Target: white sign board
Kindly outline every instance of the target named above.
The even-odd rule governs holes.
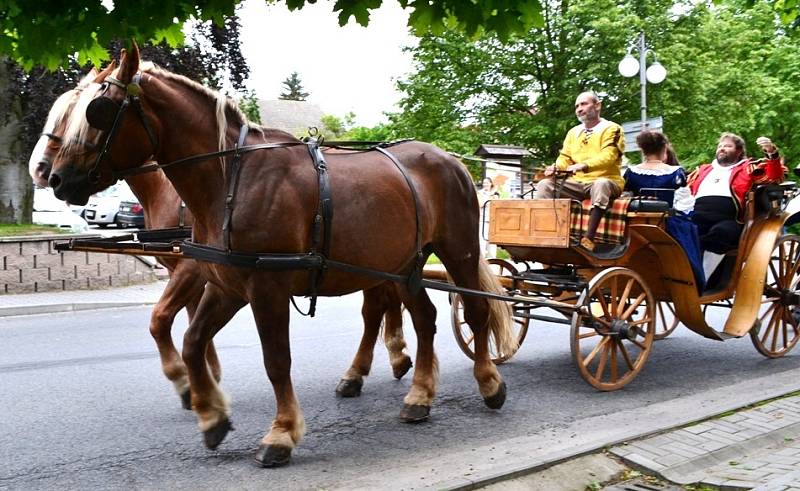
[[[625,135],[625,151],[628,152],[638,151],[639,149],[636,143],[636,138],[643,130],[641,121],[634,121],[622,123],[622,127]],[[658,117],[648,119],[646,125],[645,129],[659,131],[663,130],[663,118],[660,116]]]

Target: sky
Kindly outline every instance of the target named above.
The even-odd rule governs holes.
[[[294,71],[298,72],[304,91],[310,93],[307,100],[320,106],[324,113],[340,117],[351,111],[356,114],[355,125],[372,126],[387,119],[381,113],[394,110],[402,95],[395,90],[395,81],[410,72],[412,64],[411,54],[402,52],[402,47],[416,45],[416,39],[408,33],[407,23],[409,11],[403,11],[395,0],[385,0],[380,9],[372,11],[368,28],[361,27],[352,18],[347,26],[339,27],[337,14],[332,11],[333,2],[324,0],[308,5],[291,13],[282,1],[270,6],[262,0],[245,0],[239,10],[242,27],[240,37],[242,44],[241,48],[251,70],[249,85],[261,100],[277,99],[285,89],[282,83]]]

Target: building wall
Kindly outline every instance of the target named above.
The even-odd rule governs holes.
[[[38,236],[29,238],[0,238],[0,295],[7,294],[70,290],[99,289],[153,282],[156,278],[153,266],[138,257],[118,254],[73,251],[55,252],[54,243],[65,241],[64,236]]]

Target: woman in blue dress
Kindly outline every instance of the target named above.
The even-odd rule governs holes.
[[[675,210],[675,214],[667,218],[666,223],[667,232],[682,246],[692,267],[699,291],[703,289],[705,281],[702,265],[702,257],[696,225],[691,222],[690,215],[693,205],[692,197],[686,186],[687,180],[685,171],[677,162],[668,139],[664,134],[656,131],[644,131],[637,136],[636,142],[643,154],[643,163],[628,168],[625,172],[625,191],[629,191],[637,196],[647,196],[670,203]],[[667,164],[671,156],[675,165]]]

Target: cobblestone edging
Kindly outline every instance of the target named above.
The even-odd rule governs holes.
[[[134,256],[103,253],[70,251],[61,253],[55,251],[54,244],[73,237],[99,237],[95,235],[66,236],[60,235],[30,237],[0,238],[0,294],[28,293],[73,290],[100,289],[152,282],[156,280],[152,264]]]
[[[713,420],[709,420],[677,430],[610,448],[611,452],[630,464],[657,473],[665,479],[680,484],[700,484],[728,490],[739,489],[757,489],[761,491],[800,489],[800,396],[790,396]]]

